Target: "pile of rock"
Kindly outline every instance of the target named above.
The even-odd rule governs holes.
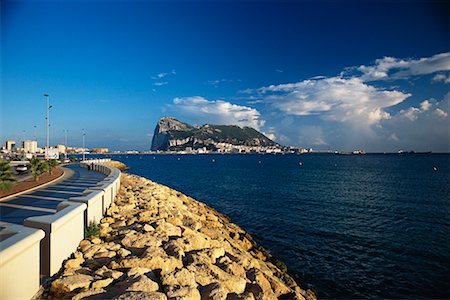
[[[118,168],[120,170],[124,170],[128,169],[128,166],[121,162],[117,161],[108,161],[110,162],[106,162],[102,163],[104,164]]]
[[[48,286],[42,297],[53,299],[112,299],[276,299],[316,299],[313,291],[301,289],[285,270],[274,261],[267,252],[257,245],[249,235],[225,216],[197,201],[172,189],[135,175],[123,174],[121,188],[113,206],[109,208],[99,225],[100,233],[81,242],[77,251],[65,263],[63,267]]]

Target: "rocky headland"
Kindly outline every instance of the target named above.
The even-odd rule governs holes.
[[[46,286],[42,297],[46,299],[191,299],[315,299],[314,293],[310,290],[302,289],[287,273],[285,266],[271,257],[265,250],[257,245],[250,235],[219,212],[179,192],[141,177],[122,173],[122,184],[114,204],[107,210],[106,215],[99,224],[99,233],[80,242],[78,249]]]
[[[234,125],[219,125],[207,124],[200,126],[192,126],[188,124],[171,117],[164,117],[159,120],[155,128],[151,148],[154,151],[162,150],[163,151],[185,151],[188,149],[195,150],[203,147],[211,151],[217,151],[224,148],[236,146],[245,146],[254,149],[282,148],[281,146],[270,139],[260,132],[253,128],[249,127],[242,127]]]

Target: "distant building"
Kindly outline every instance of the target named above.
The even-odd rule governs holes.
[[[29,153],[34,154],[36,153],[38,148],[37,145],[37,141],[31,140],[26,140],[22,142],[22,147],[25,153]]]
[[[16,142],[13,140],[7,140],[6,143],[6,150],[9,152],[15,152],[16,148]]]
[[[92,148],[91,151],[91,153],[99,154],[108,153],[109,151],[109,149],[107,148]]]
[[[61,154],[65,154],[66,152],[66,146],[61,144],[58,144],[57,147],[59,153]]]

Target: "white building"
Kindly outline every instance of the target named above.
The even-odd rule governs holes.
[[[14,152],[16,148],[16,142],[13,140],[7,140],[6,143],[6,150],[9,152]]]
[[[38,148],[37,145],[37,141],[31,140],[25,140],[24,142],[23,140],[22,146],[25,153],[30,153],[34,154],[36,153]]]
[[[65,145],[59,144],[58,143],[57,148],[59,153],[61,154],[65,154],[67,149]]]

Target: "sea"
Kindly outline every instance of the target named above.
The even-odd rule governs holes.
[[[169,186],[207,204],[228,216],[249,233],[276,258],[284,262],[290,272],[302,286],[314,289],[319,298],[352,299],[370,298],[409,299],[450,299],[450,154],[378,154],[356,155],[314,154],[289,155],[113,155],[112,158],[128,165],[130,172]]]

